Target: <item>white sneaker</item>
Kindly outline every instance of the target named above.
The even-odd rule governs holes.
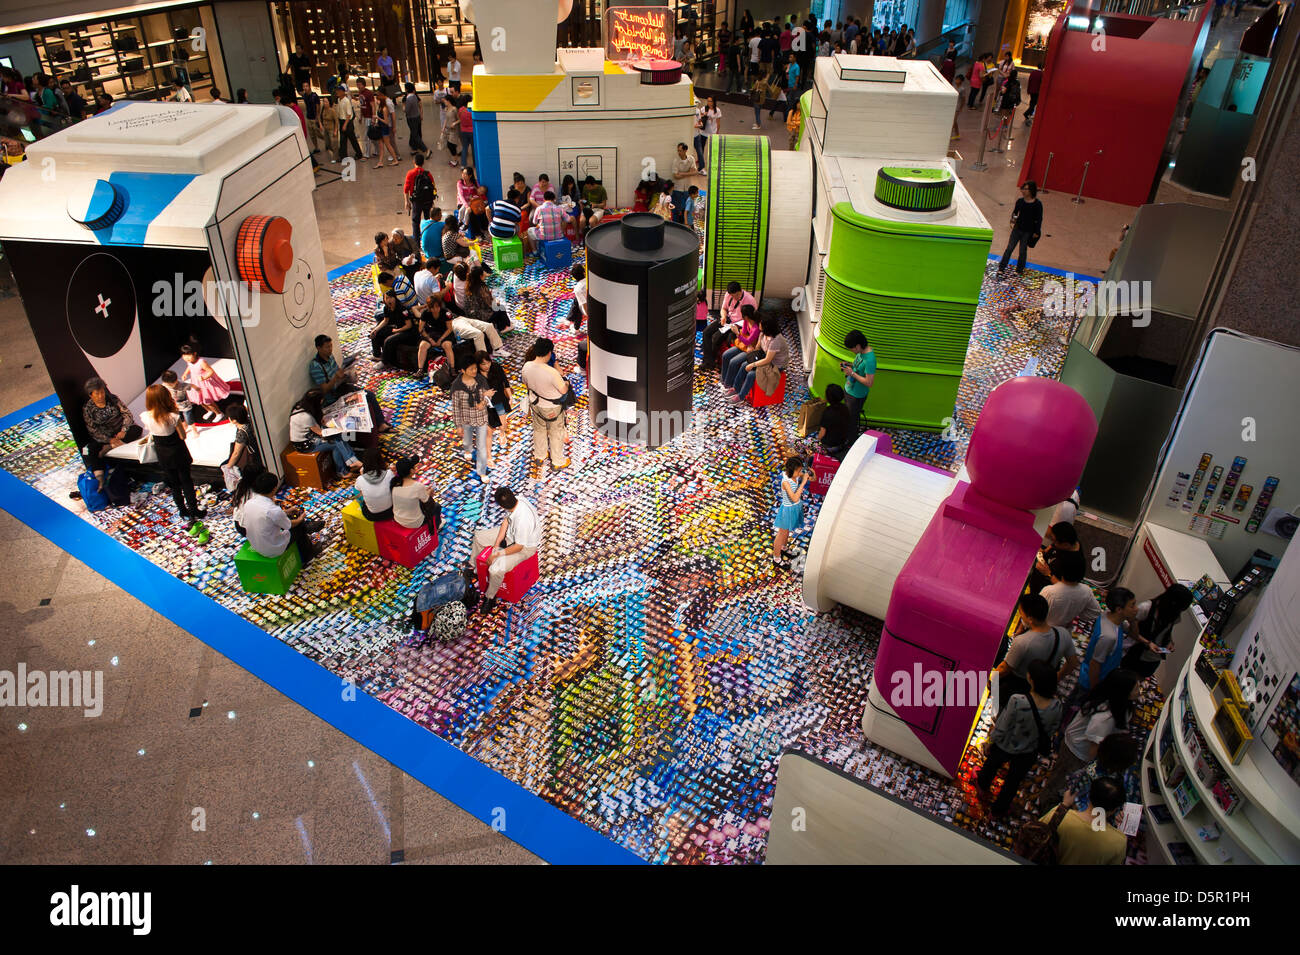
[[[762,127],[756,124],[751,126],[751,130],[758,130]]]

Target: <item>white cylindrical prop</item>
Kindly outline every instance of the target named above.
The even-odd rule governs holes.
[[[904,460],[880,449],[880,439],[867,433],[854,444],[832,481],[816,523],[807,554],[803,590],[804,603],[815,612],[827,612],[838,602],[884,620],[895,580],[940,505],[957,484],[957,477]]]

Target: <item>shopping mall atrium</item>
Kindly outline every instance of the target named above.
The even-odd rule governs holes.
[[[1142,867],[1300,863],[1300,552],[1288,549],[1300,521],[1300,316],[1294,292],[1300,235],[1300,32],[1290,0],[820,0],[796,9],[766,0],[202,0],[8,0],[0,14],[0,862],[11,866],[329,864],[763,864],[1120,865],[1154,885]]]

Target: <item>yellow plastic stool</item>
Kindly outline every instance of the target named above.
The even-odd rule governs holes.
[[[370,553],[378,555],[379,549],[375,525],[363,515],[358,501],[354,499],[345,506],[342,513],[346,541],[351,546]]]

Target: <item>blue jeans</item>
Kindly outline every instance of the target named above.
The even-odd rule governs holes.
[[[741,370],[747,361],[751,360],[752,354],[736,347],[731,347],[724,352],[721,360],[722,378],[723,384],[734,389],[736,385]]]
[[[467,425],[461,425],[463,445],[468,454],[470,448],[474,448],[476,455],[476,471],[480,477],[486,478],[488,473],[487,464],[488,451],[487,446],[488,428],[484,425],[471,426]]]
[[[756,379],[756,371],[746,369],[743,373],[743,377],[739,377],[740,385],[737,389],[737,396],[743,401],[754,386]]]
[[[473,166],[472,157],[472,150],[473,138],[471,133],[461,131],[459,133],[462,149],[462,165],[468,168]]]
[[[318,440],[309,453],[315,453],[323,449],[328,449],[331,453],[335,463],[337,474],[345,473],[350,462],[357,460],[356,456],[348,444],[339,438],[324,440]]]

